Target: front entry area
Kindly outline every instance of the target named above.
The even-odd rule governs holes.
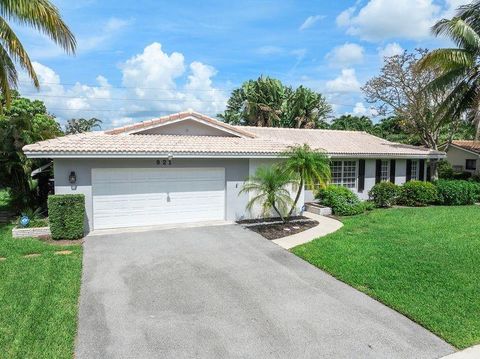
[[[160,225],[165,224],[220,220],[225,220],[225,168],[92,168],[93,216],[93,229],[100,229]]]

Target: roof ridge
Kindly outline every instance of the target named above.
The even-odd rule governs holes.
[[[250,126],[234,125],[234,127],[238,128],[242,128],[242,127],[246,128],[257,129],[281,130],[290,130],[311,131],[322,131],[327,132],[358,133],[362,133],[375,136],[365,131],[348,130],[328,129],[303,128],[298,128],[280,127],[258,126]]]

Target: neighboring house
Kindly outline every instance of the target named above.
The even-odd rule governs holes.
[[[364,199],[368,198],[368,192],[376,182],[384,180],[401,184],[411,179],[426,180],[426,161],[444,158],[444,153],[423,148],[393,143],[363,132],[304,129],[288,129],[233,126],[195,112],[184,112],[107,131],[70,135],[25,146],[23,150],[29,158],[49,158],[54,159],[55,192],[59,194],[82,193],[86,196],[87,230],[209,220],[232,220],[258,216],[259,212],[249,213],[245,210],[250,195],[238,194],[246,178],[254,173],[259,166],[270,165],[279,160],[279,155],[292,145],[306,143],[315,148],[327,151],[332,160],[332,182],[347,187]],[[304,205],[305,196],[309,199],[308,193],[299,201],[298,210]]]
[[[454,171],[459,172],[469,172],[473,174],[480,173],[480,141],[464,140],[455,140],[450,144],[446,145],[444,149],[447,154],[447,160],[453,167]]]

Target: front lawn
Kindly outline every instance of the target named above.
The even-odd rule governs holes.
[[[334,276],[384,303],[409,317],[459,348],[463,348],[480,343],[480,206],[475,206],[455,207],[404,208],[400,209],[376,210],[365,214],[343,219],[344,227],[335,233],[297,247],[291,250],[297,255]]]
[[[78,298],[79,294],[81,271],[82,248],[79,244],[66,247],[50,245],[34,239],[11,239],[11,225],[0,225],[0,358],[73,358],[74,340],[76,334]],[[54,254],[60,251],[71,251],[71,254]]]

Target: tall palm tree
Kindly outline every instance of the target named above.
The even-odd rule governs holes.
[[[293,183],[291,176],[277,166],[271,166],[269,167],[259,167],[253,176],[249,177],[242,187],[239,193],[253,193],[254,197],[250,199],[247,205],[247,209],[250,210],[257,204],[261,205],[263,215],[268,216],[269,212],[273,209],[285,224],[287,218],[286,215],[288,208],[292,202],[287,186]]]
[[[428,90],[437,91],[450,91],[439,110],[441,114],[447,118],[458,118],[465,114],[476,125],[477,139],[480,132],[480,1],[478,0],[466,5],[460,6],[452,19],[442,19],[433,26],[432,31],[436,36],[442,35],[451,39],[459,47],[455,48],[444,48],[433,50],[422,59],[419,64],[420,69],[430,68],[438,70],[439,75],[428,85]]]
[[[0,90],[8,107],[10,105],[11,97],[11,89],[17,88],[18,74],[15,65],[17,63],[26,71],[34,83],[35,87],[39,88],[39,82],[31,61],[26,51],[15,33],[9,25],[7,21],[15,22],[24,25],[32,27],[45,34],[68,53],[75,53],[76,41],[74,36],[62,19],[58,10],[49,0],[0,0]]]
[[[285,122],[282,127],[311,128],[315,128],[324,127],[324,122],[332,110],[331,106],[327,103],[325,98],[320,94],[302,86],[299,86],[294,92],[293,90],[286,100],[284,112]]]
[[[304,185],[312,189],[318,186],[323,187],[329,182],[331,177],[330,164],[330,160],[325,152],[317,150],[313,150],[306,144],[293,146],[288,149],[282,156],[286,157],[285,161],[282,165],[282,167],[285,172],[289,176],[297,177],[299,181],[298,189],[290,210],[288,216],[292,214],[295,209],[303,189]]]

